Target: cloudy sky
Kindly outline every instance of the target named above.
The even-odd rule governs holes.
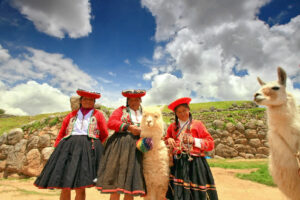
[[[177,98],[185,96],[191,96],[194,102],[233,100],[252,100],[253,94],[259,87],[255,77],[259,76],[266,81],[276,80],[276,66],[284,67],[288,75],[288,88],[300,102],[300,0],[145,0],[120,0],[100,1],[78,0],[53,0],[49,1],[31,0],[0,0],[0,107],[10,114],[29,115],[70,110],[69,98],[79,88],[101,92],[102,96],[98,102],[107,106],[116,107],[125,103],[125,99],[121,96],[121,89],[140,88],[147,90],[147,94],[143,99],[143,105],[158,104],[168,104]]]

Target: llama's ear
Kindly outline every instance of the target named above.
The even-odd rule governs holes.
[[[281,85],[286,86],[286,82],[287,76],[285,71],[280,67],[277,68],[278,77],[278,81]]]
[[[266,84],[264,81],[262,81],[258,76],[257,79],[260,85],[262,86]]]
[[[166,105],[161,105],[159,108],[161,112],[162,112],[165,106]]]

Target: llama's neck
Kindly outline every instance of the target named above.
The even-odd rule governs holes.
[[[268,106],[267,112],[268,116],[268,122],[270,127],[286,126],[287,124],[291,124],[293,120],[297,117],[298,113],[297,114],[297,109],[296,105],[292,96],[289,96],[287,99],[286,103],[278,106]]]

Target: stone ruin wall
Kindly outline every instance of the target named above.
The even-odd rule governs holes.
[[[27,177],[38,176],[49,158],[54,149],[53,145],[61,126],[64,116],[51,116],[50,120],[55,118],[58,120],[56,124],[52,126],[47,126],[39,130],[32,131],[30,128],[30,124],[24,125],[23,127],[10,130],[8,133],[4,133],[0,138],[0,176],[5,178],[10,177],[20,178]],[[269,153],[269,148],[266,136],[267,134],[267,127],[265,118],[261,120],[253,119],[244,119],[235,123],[228,122],[218,119],[212,120],[209,122],[203,121],[214,139],[215,145],[215,149],[212,151],[207,153],[208,156],[218,158],[243,158],[247,159],[256,158],[267,158]],[[107,119],[107,112],[103,112]]]

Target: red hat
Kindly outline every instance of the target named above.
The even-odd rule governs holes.
[[[129,90],[123,90],[122,93],[123,96],[129,98],[136,98],[143,97],[146,93],[146,91],[144,90],[138,89],[136,90],[133,89]]]
[[[169,109],[175,112],[175,108],[180,105],[183,104],[189,104],[191,100],[191,98],[187,97],[182,97],[184,98],[180,98],[176,100],[170,104],[168,106]]]
[[[101,94],[100,93],[92,92],[80,89],[79,89],[76,91],[79,96],[91,98],[97,99],[101,97]]]

